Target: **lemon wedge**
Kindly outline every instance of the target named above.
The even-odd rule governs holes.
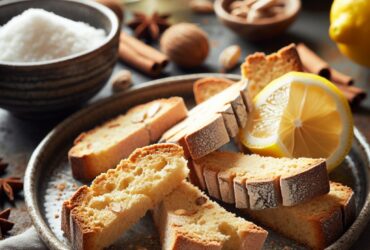
[[[301,157],[326,158],[328,170],[332,170],[342,162],[351,148],[353,136],[353,117],[348,102],[337,87],[326,79],[313,74],[297,72],[290,72],[271,82],[253,99],[254,109],[251,113],[247,125],[239,134],[241,142],[253,152],[258,154],[279,157]]]

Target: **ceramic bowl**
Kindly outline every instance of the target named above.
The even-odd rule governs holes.
[[[13,17],[30,8],[41,8],[72,20],[85,22],[96,28],[104,29],[107,36],[103,44],[92,50],[53,60],[41,62],[17,63],[0,61],[0,107],[18,115],[29,117],[41,117],[47,114],[55,114],[82,104],[97,93],[103,87],[110,76],[118,58],[117,54],[120,30],[118,20],[114,13],[106,7],[93,1],[69,0],[26,0],[8,1],[0,2],[0,26],[5,24]]]
[[[287,8],[286,14],[273,18],[262,19],[252,23],[232,15],[228,12],[229,4],[235,0],[215,0],[214,7],[216,14],[222,23],[237,34],[248,40],[253,41],[258,41],[268,39],[276,36],[280,34],[286,30],[295,20],[300,10],[301,6],[300,0],[287,0]]]

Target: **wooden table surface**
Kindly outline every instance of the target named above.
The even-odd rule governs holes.
[[[334,43],[330,40],[328,34],[330,1],[309,0],[303,0],[303,8],[297,20],[285,34],[275,39],[257,43],[251,43],[242,39],[223,26],[214,15],[196,15],[191,13],[186,6],[187,0],[160,0],[155,1],[147,0],[136,3],[129,4],[126,9],[133,10],[144,10],[150,13],[155,10],[162,12],[172,13],[172,22],[186,21],[196,23],[204,29],[209,35],[212,47],[209,57],[203,66],[192,70],[183,70],[170,63],[161,77],[203,72],[220,72],[217,58],[221,50],[229,45],[238,44],[243,48],[243,57],[251,53],[258,51],[270,53],[292,42],[303,42],[314,50],[335,68],[354,77],[357,86],[370,90],[370,70],[355,64],[340,54]],[[11,164],[5,176],[23,176],[28,160],[36,146],[51,129],[62,120],[26,121],[13,116],[5,110],[0,109],[0,157]],[[10,219],[16,223],[9,236],[15,235],[22,232],[31,225],[23,199],[23,193],[18,196],[15,204],[0,201],[0,208],[13,207]],[[354,114],[355,124],[370,142],[370,97],[360,105],[353,110]],[[370,225],[368,225],[364,232],[352,249],[370,249]],[[115,68],[115,72],[123,68],[127,68],[132,71],[134,84],[140,84],[152,79],[145,76],[119,62]],[[109,84],[90,102],[112,95],[110,85]],[[237,68],[229,73],[241,74]],[[126,21],[130,18],[127,10],[127,16]]]

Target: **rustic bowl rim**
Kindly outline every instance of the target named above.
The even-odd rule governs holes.
[[[214,8],[216,15],[220,18],[239,25],[249,26],[262,27],[262,26],[278,24],[295,17],[300,11],[301,9],[301,0],[289,0],[297,3],[295,7],[291,12],[276,19],[268,18],[265,19],[257,22],[249,22],[245,20],[245,21],[240,18],[235,17],[230,14],[223,6],[223,3],[227,0],[215,0],[214,4]]]
[[[45,61],[35,62],[14,62],[0,61],[0,67],[8,67],[31,68],[29,69],[36,68],[46,66],[57,66],[58,64],[72,62],[77,59],[83,57],[88,56],[99,50],[103,48],[112,42],[117,33],[120,29],[119,20],[115,13],[107,7],[99,3],[94,1],[82,0],[61,0],[58,2],[65,2],[62,4],[78,4],[86,8],[92,8],[96,10],[100,13],[107,18],[111,25],[111,29],[102,43],[98,46],[88,50],[63,57]],[[11,5],[16,5],[20,3],[26,2],[39,1],[47,1],[45,0],[13,0],[11,1],[5,1],[4,3],[0,3],[0,8],[4,6]],[[54,3],[56,1],[49,1]]]

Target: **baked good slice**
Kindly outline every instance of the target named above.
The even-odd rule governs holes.
[[[294,71],[303,71],[303,67],[296,48],[295,44],[290,44],[276,52],[266,56],[264,53],[258,52],[248,56],[245,61],[241,67],[243,79],[244,78],[249,80],[248,89],[248,94],[253,98],[257,94],[269,83],[273,80],[289,72]]]
[[[178,143],[184,148],[186,156],[194,159],[198,159],[216,150],[227,143],[237,134],[239,129],[244,127],[248,118],[248,113],[250,109],[248,98],[245,91],[247,84],[243,80],[232,85],[228,88],[190,110],[187,118],[164,133],[160,141]]]
[[[323,249],[328,246],[340,237],[351,224],[354,221],[356,210],[355,206],[354,193],[350,188],[338,183],[330,182],[330,191],[327,195],[320,196],[308,202],[292,207],[286,207],[280,206],[276,208],[261,210],[243,210],[256,220],[290,238],[306,245],[314,249]]]
[[[198,80],[194,82],[193,89],[193,91],[196,103],[199,104],[207,100],[216,94],[222,91],[227,88],[235,82],[225,78],[211,77],[206,77]]]
[[[137,148],[145,146],[157,141],[165,131],[187,116],[187,110],[182,98],[178,97],[171,97],[173,98],[155,100],[132,108],[125,114],[117,117],[87,132],[83,133],[75,140],[74,145],[70,150],[68,155],[72,170],[74,178],[90,180],[111,168],[115,167],[121,159],[125,158]]]
[[[281,204],[284,206],[292,206],[306,201],[329,192],[329,180],[324,159],[300,158],[295,159],[266,157],[255,155],[245,155],[241,153],[227,152],[214,152],[204,157],[193,161],[193,166],[198,177],[200,185],[203,189],[207,189],[210,196],[221,200],[227,203],[235,203],[237,208],[262,209],[276,207]]]
[[[110,169],[105,173],[98,176],[92,183],[90,187],[84,186],[77,190],[71,199],[64,202],[62,210],[62,229],[70,240],[72,244],[72,249],[80,249],[89,250],[102,249],[110,245],[143,216],[168,194],[178,186],[187,176],[188,172],[187,163],[183,156],[183,151],[180,146],[173,144],[156,144],[135,150],[128,159],[122,160],[120,164],[114,169]]]
[[[267,231],[246,220],[236,216],[209,199],[208,197],[197,188],[188,182],[183,182],[180,186],[167,196],[156,207],[153,212],[153,217],[156,225],[159,230],[163,250],[171,250],[190,249],[194,250],[209,249],[219,249],[248,250],[261,249],[267,236]]]

